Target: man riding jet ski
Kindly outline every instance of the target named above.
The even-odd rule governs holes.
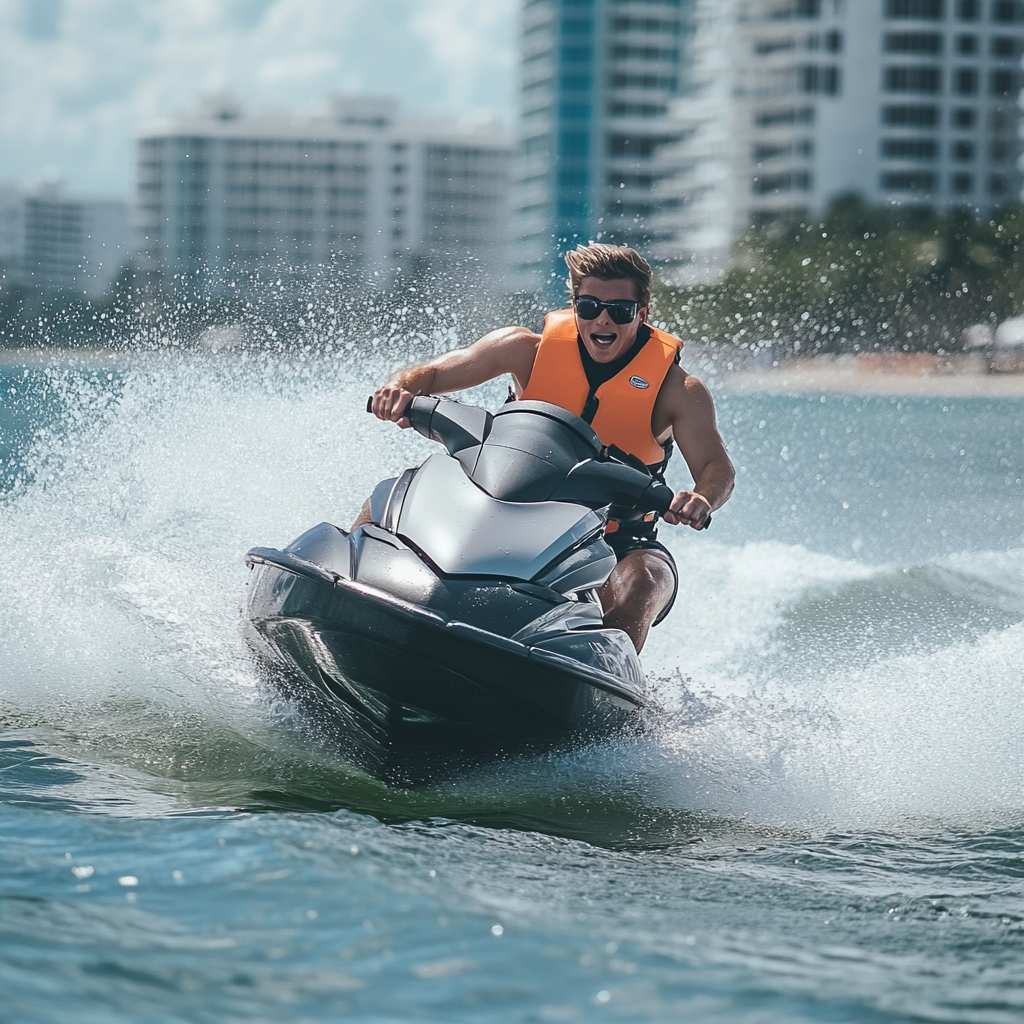
[[[647,699],[638,652],[652,620],[663,619],[674,597],[676,573],[670,554],[655,539],[654,516],[702,529],[731,490],[733,471],[716,428],[707,390],[674,363],[681,343],[643,324],[650,287],[650,267],[633,250],[591,245],[568,255],[575,310],[549,315],[542,337],[516,327],[489,335],[469,348],[396,375],[369,400],[376,415],[414,429],[445,446],[420,466],[379,484],[350,532],[323,522],[283,549],[253,548],[246,559],[253,570],[247,609],[248,638],[261,659],[331,713],[317,716],[351,760],[387,783],[416,783],[485,755],[585,736],[601,736],[636,724]],[[520,397],[494,414],[424,394],[459,389],[511,372]],[[694,475],[697,490],[673,494],[661,478],[673,435]]]
[[[632,248],[592,243],[565,254],[573,307],[547,314],[542,335],[518,326],[492,331],[470,347],[450,352],[426,364],[396,372],[374,395],[371,409],[379,418],[410,426],[406,411],[413,396],[458,391],[509,373],[518,398],[549,402],[574,413],[592,426],[603,445],[642,460],[653,477],[662,483],[675,440],[694,480],[694,489],[680,491],[663,517],[666,522],[703,529],[733,491],[735,472],[717,428],[712,397],[704,384],[677,365],[683,342],[647,325],[653,275],[649,263]],[[632,523],[610,521],[605,539],[616,555],[617,565],[599,592],[606,625],[625,631],[640,652],[651,626],[664,621],[676,598],[679,577],[671,553],[658,541],[654,514]],[[370,520],[366,505],[355,526]]]

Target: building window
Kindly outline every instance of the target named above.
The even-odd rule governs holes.
[[[1024,4],[1019,0],[993,0],[991,11],[992,20],[997,23],[1013,23],[1024,21]]]
[[[559,55],[560,61],[564,64],[588,64],[593,58],[592,48],[588,46],[563,46],[560,50]]]
[[[780,39],[764,39],[758,40],[755,44],[754,51],[759,55],[769,55],[776,52],[793,50],[796,46],[796,40],[791,36]]]
[[[965,173],[959,173],[952,176],[951,181],[951,186],[953,191],[958,194],[966,194],[972,192],[974,188],[974,175]]]
[[[911,19],[942,20],[945,15],[945,0],[886,0],[885,11],[886,17],[892,19]]]
[[[802,108],[788,108],[769,110],[760,110],[755,115],[755,124],[759,127],[771,127],[796,124],[810,124],[814,122],[814,108],[810,107]]]
[[[549,136],[546,134],[524,138],[520,144],[522,153],[527,156],[543,152],[547,152],[549,148]]]
[[[842,33],[838,31],[831,31],[826,34],[825,40],[826,50],[832,53],[839,53],[843,51],[844,45],[844,38]]]
[[[979,38],[975,35],[959,35],[956,39],[956,52],[963,55],[973,55],[977,53],[979,48]]]
[[[941,68],[933,66],[895,66],[884,68],[884,90],[891,92],[933,94],[941,91]]]
[[[776,174],[760,176],[753,180],[752,187],[754,194],[763,195],[775,193],[808,192],[812,186],[812,178],[809,172],[803,171],[793,171]]]
[[[563,36],[570,37],[590,34],[593,30],[593,21],[589,18],[568,18],[562,20],[561,29]]]
[[[1009,191],[1009,180],[1007,176],[1002,174],[995,174],[990,176],[989,183],[989,190],[991,195],[1006,195]]]
[[[790,159],[795,155],[806,158],[810,157],[813,153],[813,141],[806,139],[795,143],[760,144],[753,147],[752,155],[755,162],[760,163],[775,159]]]
[[[928,171],[894,171],[883,173],[881,177],[881,187],[885,190],[897,192],[929,192],[935,189],[937,179],[935,173]]]
[[[664,116],[667,111],[667,105],[656,103],[638,103],[614,102],[608,105],[608,113],[614,117],[630,117],[651,118]]]
[[[574,132],[562,132],[559,137],[559,154],[564,157],[586,157],[589,152],[589,138],[586,133]]]
[[[989,148],[989,157],[992,163],[999,163],[1008,162],[1012,156],[1012,150],[1008,139],[996,138],[991,141]]]
[[[884,139],[881,143],[881,155],[886,158],[891,159],[920,160],[935,160],[938,155],[938,144],[935,139],[923,138],[903,138],[899,139]]]
[[[587,187],[588,181],[588,175],[586,170],[560,170],[558,177],[558,187],[564,189],[583,189]]]
[[[976,111],[972,108],[956,108],[952,113],[951,121],[954,126],[958,128],[970,128],[974,126],[976,122]]]
[[[969,141],[956,141],[951,146],[951,154],[954,160],[961,162],[967,162],[973,160],[975,155],[975,146],[973,142]]]
[[[958,0],[957,5],[957,15],[961,21],[977,21],[980,16],[980,0]]]
[[[611,56],[618,60],[653,61],[662,61],[672,63],[679,63],[679,52],[678,48],[665,49],[654,46],[634,46],[621,44],[611,47]]]
[[[591,108],[589,104],[561,104],[559,108],[559,117],[561,121],[589,122],[591,119]]]
[[[937,33],[917,33],[886,33],[884,40],[884,47],[887,52],[935,55],[942,53],[943,37]]]
[[[1019,90],[1019,76],[1017,72],[1012,70],[998,70],[990,72],[989,80],[989,91],[992,96],[1008,98],[1016,94]]]
[[[911,106],[884,106],[882,120],[884,124],[896,126],[917,127],[933,127],[937,125],[939,120],[939,108],[935,106],[915,105]]]
[[[1022,41],[1019,37],[1001,36],[996,36],[991,39],[990,47],[992,56],[999,58],[1018,58],[1022,52]]]
[[[680,24],[678,20],[664,21],[654,18],[632,17],[615,17],[612,22],[612,28],[617,32],[631,32],[629,31],[652,33],[665,35],[669,34],[678,35],[680,31]]]
[[[977,93],[978,89],[978,70],[971,68],[958,68],[954,71],[953,80],[954,91],[960,95],[973,95]]]
[[[834,66],[822,67],[815,65],[807,65],[798,69],[800,88],[803,93],[820,93],[826,95],[837,95],[841,88],[841,80],[840,69]]]
[[[653,156],[658,146],[663,144],[668,140],[662,137],[650,136],[636,136],[613,134],[608,137],[608,155],[615,157],[627,157],[648,159]]]
[[[616,73],[609,78],[613,88],[634,88],[639,89],[662,90],[675,93],[677,86],[677,78],[673,76],[664,77],[653,74],[634,74]]]
[[[589,206],[585,200],[571,200],[563,199],[558,202],[557,207],[557,213],[559,218],[568,219],[586,219],[589,215]]]

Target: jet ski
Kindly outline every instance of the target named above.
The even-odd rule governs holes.
[[[425,462],[377,485],[370,500],[371,521],[349,532],[325,521],[280,550],[256,546],[246,554],[251,574],[245,615],[247,639],[261,662],[291,694],[312,699],[347,759],[386,783],[410,785],[485,757],[600,738],[640,728],[649,700],[639,657],[625,632],[605,626],[598,592],[617,562],[603,535],[610,515],[621,521],[668,509],[674,492],[651,477],[641,461],[614,449],[609,454],[587,422],[556,406],[530,400],[507,403],[497,414],[442,398],[415,397],[407,413],[412,428],[444,447]]]

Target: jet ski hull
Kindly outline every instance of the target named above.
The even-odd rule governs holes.
[[[601,647],[609,631],[599,630],[568,640],[595,664],[538,646],[530,646],[422,607],[373,586],[340,577],[285,552],[256,548],[248,557],[254,572],[248,602],[249,641],[264,662],[292,682],[295,695],[311,697],[330,710],[343,753],[367,772],[390,783],[411,784],[486,756],[610,735],[638,728],[645,703],[641,680],[630,681],[628,672],[616,676],[616,648]]]

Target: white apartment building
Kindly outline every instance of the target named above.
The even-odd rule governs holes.
[[[9,184],[0,186],[0,264],[9,282],[45,297],[57,293],[72,293],[91,298],[104,294],[130,256],[129,210],[126,202],[114,198],[66,195],[58,183],[48,183],[26,188]]]
[[[669,102],[681,94],[684,84],[683,58],[693,0],[523,0],[521,14],[518,148],[514,186],[514,278],[521,287],[534,288],[551,281],[559,288],[566,272],[560,254],[582,241],[599,240],[647,247],[662,199],[655,188],[666,169],[659,151],[678,134],[678,125],[668,117]]]
[[[662,187],[668,203],[661,225],[665,237],[658,254],[668,262],[715,263],[749,226],[804,212],[820,212],[838,195],[857,192],[869,205],[910,204],[939,209],[963,206],[982,213],[1020,198],[1020,68],[1024,42],[1024,4],[1017,0],[698,0],[693,51],[694,94],[672,106],[683,140],[661,153],[677,167]]]
[[[494,126],[471,130],[452,123],[399,120],[396,101],[388,97],[344,96],[333,99],[330,114],[316,119],[272,115],[246,117],[232,101],[214,100],[204,110],[139,139],[136,229],[140,248],[158,268],[181,276],[203,270],[221,281],[232,271],[265,269],[302,275],[317,267],[346,266],[363,275],[389,275],[416,257],[427,257],[434,266],[477,260],[490,272],[501,275],[507,261],[510,143]]]

